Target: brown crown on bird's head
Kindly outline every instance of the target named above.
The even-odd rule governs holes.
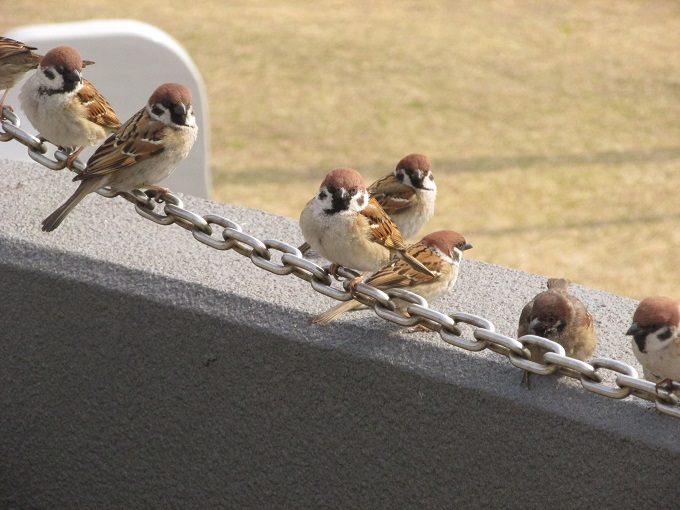
[[[402,169],[409,170],[417,170],[426,171],[431,170],[431,164],[429,158],[424,155],[415,153],[406,156],[399,161],[395,169],[396,170]]]
[[[365,185],[362,176],[355,170],[350,168],[343,167],[339,168],[335,168],[328,173],[320,186],[325,188],[333,187],[337,189],[343,188],[347,190],[354,188],[362,190],[365,190]]]
[[[40,65],[41,68],[62,66],[66,71],[81,71],[84,65],[84,62],[79,52],[73,48],[68,46],[59,46],[48,51],[42,59]]]
[[[531,314],[532,318],[537,318],[541,320],[560,319],[567,319],[571,314],[571,308],[567,299],[561,294],[549,291],[545,291],[538,295],[535,299]]]
[[[181,103],[188,106],[192,100],[192,95],[190,90],[186,86],[176,83],[164,83],[156,88],[149,100],[149,105],[153,105],[157,103],[168,103],[172,105],[176,105]]]
[[[422,238],[421,242],[430,247],[434,246],[435,247],[442,252],[448,255],[452,254],[454,247],[458,247],[462,251],[472,248],[472,245],[468,244],[463,236],[457,232],[449,230],[441,230],[429,234]]]
[[[641,326],[662,325],[673,325],[680,326],[680,302],[669,297],[661,296],[653,296],[645,298],[641,301],[636,310],[633,317],[633,322]]]

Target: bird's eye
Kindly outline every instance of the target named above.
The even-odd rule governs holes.
[[[338,189],[331,185],[330,184],[327,188],[328,192],[331,194],[335,194],[337,190]]]
[[[348,191],[349,194],[352,195],[356,194],[357,190],[356,186],[351,188],[349,188]]]

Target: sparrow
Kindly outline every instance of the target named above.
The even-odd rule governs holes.
[[[434,179],[429,158],[421,154],[410,154],[399,161],[393,172],[379,179],[368,187],[368,192],[371,197],[376,199],[399,229],[403,237],[407,239],[415,235],[420,229],[433,215],[437,189]]]
[[[633,315],[633,322],[625,334],[633,337],[631,342],[633,353],[642,366],[645,379],[660,385],[670,381],[680,381],[680,301],[668,297],[658,296],[653,296],[642,299]]]
[[[450,230],[444,230],[430,233],[407,249],[407,253],[423,264],[433,275],[429,276],[413,269],[408,263],[400,259],[368,277],[364,283],[382,290],[397,288],[407,290],[419,295],[429,302],[436,300],[450,290],[454,285],[458,275],[460,262],[464,251],[472,248],[461,234]],[[361,303],[355,300],[342,302],[313,318],[309,322],[325,324],[333,321],[341,314],[360,307]],[[405,314],[407,306],[411,303],[398,299],[394,299],[398,311]]]
[[[37,68],[43,56],[32,52],[37,48],[26,45],[18,41],[4,37],[0,37],[0,89],[4,89],[4,93],[0,99],[0,116],[6,97],[10,90],[25,74],[33,69]]]
[[[350,168],[335,168],[328,173],[320,186],[318,194],[308,202],[301,213],[300,226],[306,242],[318,253],[331,262],[331,274],[337,277],[337,267],[342,266],[362,271],[361,275],[353,279],[350,284],[352,288],[364,279],[368,272],[378,271],[398,259],[402,259],[416,270],[430,277],[434,274],[418,260],[406,251],[406,246],[398,229],[376,200],[369,197],[362,177],[357,171]]]
[[[523,308],[520,316],[517,335],[521,337],[528,334],[540,336],[559,343],[565,350],[567,356],[583,361],[587,360],[595,350],[596,344],[596,338],[593,318],[581,301],[568,293],[569,280],[560,278],[550,278],[547,283],[547,290],[540,293]],[[539,362],[545,350],[530,345],[531,361]],[[529,385],[529,371],[524,371],[522,382]]]
[[[19,99],[24,113],[30,122],[43,138],[62,148],[77,147],[65,160],[68,167],[86,146],[96,146],[107,136],[121,126],[119,119],[108,102],[91,83],[82,77],[82,70],[84,66],[93,62],[83,61],[77,50],[67,46],[59,46],[48,51],[41,61],[37,71],[23,84]]]
[[[420,229],[433,216],[437,189],[431,169],[431,165],[427,156],[420,154],[410,154],[399,161],[394,171],[376,181],[368,187],[369,196],[375,198],[396,225],[405,240],[417,233]],[[311,248],[307,242],[298,247],[304,255]]]
[[[180,162],[186,158],[196,139],[198,130],[191,103],[191,91],[181,84],[166,83],[156,88],[146,105],[100,145],[89,159],[85,171],[74,177],[73,181],[81,181],[75,193],[61,206],[42,222],[42,231],[51,231],[56,229],[66,216],[86,195],[103,187],[108,186],[117,191],[128,191],[138,188],[154,189],[162,193],[170,190],[154,185],[169,176]]]

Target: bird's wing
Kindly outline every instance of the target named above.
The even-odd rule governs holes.
[[[88,112],[88,120],[103,127],[110,129],[118,129],[121,125],[120,121],[109,103],[96,89],[89,81],[83,79],[83,85],[79,91],[77,96],[83,106],[85,106]]]

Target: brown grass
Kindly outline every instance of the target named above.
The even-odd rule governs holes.
[[[390,171],[401,157],[413,151],[430,155],[440,190],[436,215],[424,231],[450,227],[461,232],[475,247],[469,257],[550,276],[564,276],[585,285],[636,298],[652,294],[680,295],[680,58],[680,5],[675,0],[614,2],[561,0],[556,2],[468,1],[289,1],[284,3],[262,0],[230,4],[211,0],[184,11],[185,2],[85,2],[72,0],[40,3],[17,0],[3,7],[0,31],[26,24],[126,16],[157,25],[179,40],[194,58],[207,83],[211,115],[214,198],[296,217],[330,167],[351,165],[372,180]]]

